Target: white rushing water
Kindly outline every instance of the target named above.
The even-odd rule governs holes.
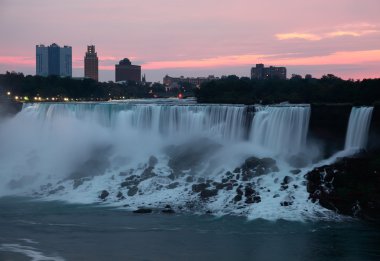
[[[276,154],[285,155],[283,154],[294,155],[299,153],[305,150],[307,133],[308,133],[310,114],[310,106],[268,106],[264,107],[256,107],[257,111],[253,119],[251,133],[251,139],[254,144],[268,149]]]
[[[357,150],[366,149],[368,141],[368,135],[371,121],[372,117],[373,107],[353,107],[350,115],[348,127],[346,137],[345,146],[345,150]]]
[[[299,155],[308,156],[307,137],[310,114],[310,105],[276,106],[256,106],[253,119],[252,107],[239,105],[205,105],[178,103],[125,102],[121,103],[52,103],[26,104],[20,113],[0,125],[0,195],[32,195],[47,199],[83,203],[103,202],[115,206],[126,206],[131,210],[141,206],[161,206],[167,204],[196,212],[210,210],[216,215],[233,214],[254,218],[298,220],[317,211],[324,211],[315,204],[309,203],[303,176],[312,166],[301,169],[299,174],[292,174],[293,167],[286,162],[289,157]],[[253,156],[259,159],[272,158],[276,160],[276,167],[265,167],[264,160],[250,172],[239,169],[247,158]],[[224,187],[216,192],[217,196],[204,201],[193,189],[193,185],[204,183],[207,179],[211,190],[218,186]],[[237,190],[247,190],[247,186],[255,190],[255,204],[236,199]],[[109,193],[105,201],[98,198],[105,189]],[[226,175],[234,183],[226,186]],[[283,202],[291,202],[283,208]],[[360,124],[360,119],[355,123]]]

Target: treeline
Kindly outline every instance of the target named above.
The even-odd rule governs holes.
[[[127,98],[142,98],[165,97],[175,96],[184,91],[182,87],[168,91],[162,84],[156,83],[150,85],[131,81],[126,84],[120,84],[112,82],[98,82],[91,79],[76,79],[65,77],[51,76],[47,77],[35,76],[25,76],[21,73],[12,73],[8,72],[0,76],[0,95],[11,91],[11,96],[28,97],[31,101],[34,97],[51,98],[53,97],[61,100],[65,98],[85,100],[103,100]]]
[[[296,103],[348,103],[368,105],[376,103],[380,105],[380,79],[370,79],[358,81],[350,80],[345,80],[330,74],[318,79],[302,79],[297,78],[288,80],[252,80],[246,77],[240,78],[236,76],[229,76],[225,78],[204,83],[201,87],[195,94],[198,102],[209,103],[254,104],[258,103],[265,104],[269,104],[285,102]]]

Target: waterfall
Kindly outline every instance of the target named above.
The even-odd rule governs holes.
[[[372,117],[373,107],[353,107],[351,111],[348,127],[345,144],[345,150],[358,150],[365,149],[367,145],[368,139],[368,135],[371,121]]]
[[[263,147],[271,151],[276,154],[285,155],[285,154],[289,156],[299,154],[305,147],[310,115],[310,106],[263,106],[256,107],[256,112],[252,122],[252,126],[250,139],[254,145]]]
[[[245,121],[246,107],[242,106],[218,105],[180,105],[117,103],[96,103],[58,104],[39,103],[41,104],[26,104],[23,109],[23,112],[28,111],[36,117],[47,121],[64,117],[75,118],[85,122],[89,122],[96,123],[108,128],[121,128],[125,130],[135,130],[139,131],[150,132],[154,135],[170,136],[207,135],[235,141],[241,140],[244,138],[246,130]]]

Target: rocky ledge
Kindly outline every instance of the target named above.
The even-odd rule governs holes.
[[[369,219],[380,220],[380,154],[363,154],[348,158],[341,158],[336,163],[316,168],[304,176],[308,180],[307,190],[310,195],[309,197],[312,202],[317,202],[323,207],[335,211],[340,214]]]

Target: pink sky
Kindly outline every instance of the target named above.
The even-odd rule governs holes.
[[[134,63],[141,64],[148,81],[162,81],[163,75],[205,76],[210,75],[235,74],[248,77],[251,66],[257,63],[288,67],[288,75],[295,73],[303,74],[310,73],[317,77],[329,73],[333,73],[344,78],[359,78],[380,77],[380,0],[374,0],[248,0],[114,0],[110,1],[98,0],[0,0],[0,73],[13,70],[31,74],[35,73],[35,45],[56,43],[73,47],[73,67],[74,76],[83,76],[83,57],[87,44],[95,44],[100,60],[100,81],[114,80],[114,64],[126,56]]]

